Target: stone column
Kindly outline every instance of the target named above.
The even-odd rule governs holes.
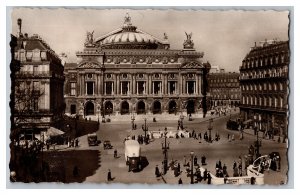
[[[77,75],[77,80],[76,87],[76,96],[79,96],[80,94],[80,90],[81,90],[80,87],[80,74]],[[79,91],[77,91],[78,90],[79,88]],[[79,87],[78,88],[78,86],[79,86]]]
[[[193,94],[196,94],[196,81],[194,81],[193,84]]]
[[[199,76],[200,75],[196,74],[196,93],[198,96],[199,92]]]
[[[200,75],[199,74],[200,79],[199,77],[198,91],[199,89],[198,94],[201,94],[202,96],[202,90],[201,92],[202,86],[202,81],[203,77]]]
[[[167,91],[167,74],[164,74],[164,78],[163,76],[164,80],[164,92],[163,93],[165,94],[169,93]]]
[[[183,89],[182,93],[185,94],[186,94],[186,82],[185,75],[183,75],[182,81],[183,81],[182,85]]]
[[[152,90],[152,80],[151,82],[152,78],[151,80],[151,74],[149,74],[147,75],[148,81],[148,93],[149,95],[153,93],[151,90]]]
[[[104,95],[106,95],[106,82],[104,82]]]
[[[99,80],[100,84],[99,87],[100,87],[99,90],[102,97],[104,94],[103,87],[104,85],[103,80],[103,75],[104,77],[103,71],[100,75],[100,79]]]
[[[133,85],[132,83],[133,89],[133,94],[137,94],[136,91],[136,84],[137,86],[136,81],[136,74],[133,74]]]
[[[123,90],[122,85],[123,87],[123,82],[119,82],[121,83],[120,88],[120,94],[122,95],[123,94]]]
[[[116,94],[119,95],[120,93],[120,88],[119,90],[120,86],[120,77],[119,79],[120,74],[116,74],[116,78],[117,82],[116,87]]]
[[[114,80],[114,95],[118,94],[117,93],[117,82],[115,78]]]

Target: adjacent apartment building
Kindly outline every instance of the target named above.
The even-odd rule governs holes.
[[[20,61],[21,66],[20,70],[15,73],[15,99],[14,120],[15,124],[14,125],[19,133],[26,134],[35,134],[39,135],[41,131],[47,130],[50,126],[57,126],[62,119],[65,107],[63,95],[64,76],[63,73],[64,69],[60,59],[50,47],[41,37],[35,34],[30,36],[26,33],[23,35],[21,31],[22,20],[18,18],[19,32],[17,39],[17,44],[14,55],[15,59]]]
[[[287,135],[288,119],[288,90],[289,92],[288,83],[289,83],[288,76],[288,69],[290,61],[289,41],[280,41],[272,40],[270,41],[265,41],[259,46],[255,45],[245,57],[240,68],[241,103],[240,106],[241,115],[244,120],[253,120],[253,128],[274,135]]]

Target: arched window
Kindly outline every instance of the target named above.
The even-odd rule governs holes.
[[[283,55],[281,55],[281,63],[284,63],[285,59],[285,56]]]
[[[255,97],[254,101],[254,105],[257,105],[257,97]]]
[[[278,84],[274,83],[274,87],[273,85],[275,92],[277,89],[277,85]]]
[[[283,88],[283,83],[279,83],[279,90],[281,90],[282,92]]]
[[[269,96],[269,106],[272,107],[272,102],[273,104],[272,100],[271,96],[270,98]]]
[[[262,106],[262,97],[259,97],[259,105]]]
[[[278,100],[275,96],[274,98],[274,107],[276,108],[278,105]]]

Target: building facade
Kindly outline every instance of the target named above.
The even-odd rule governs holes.
[[[26,132],[39,134],[40,132],[49,128],[49,127],[58,125],[62,118],[65,107],[63,95],[64,76],[63,71],[64,68],[59,58],[46,42],[44,41],[36,34],[30,37],[25,32],[24,36],[21,32],[21,19],[18,20],[19,26],[19,35],[17,39],[17,44],[14,55],[15,59],[20,61],[20,70],[15,73],[15,101],[14,118],[15,125],[22,133]]]
[[[231,73],[232,72],[224,73],[226,72],[222,73],[209,73],[208,78],[208,82],[210,98],[210,104],[212,107],[225,106],[229,106],[231,107],[238,106],[240,102],[240,96],[241,92],[240,89],[239,78],[240,74],[235,72]]]
[[[88,33],[83,51],[76,53],[78,59],[78,63],[65,65],[65,89],[66,113],[84,115],[114,115],[134,113],[141,114],[153,114],[182,112],[193,113],[202,113],[201,103],[203,96],[203,69],[208,67],[202,63],[201,58],[205,54],[195,51],[191,35],[186,33],[187,37],[181,50],[171,50],[166,33],[162,40],[138,29],[136,26],[132,25],[130,16],[126,15],[124,23],[122,27],[96,39],[93,38],[93,33]]]
[[[245,120],[253,120],[253,127],[258,130],[275,135],[287,135],[288,113],[288,68],[290,60],[289,45],[289,41],[277,41],[273,40],[263,42],[261,46],[252,47],[250,51],[244,59],[240,68],[241,102],[240,109],[242,118]]]

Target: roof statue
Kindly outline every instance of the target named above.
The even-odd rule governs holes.
[[[94,42],[94,38],[93,37],[94,31],[90,32],[87,32],[86,37],[87,35],[85,45],[87,47],[91,47],[95,46]]]
[[[164,40],[167,40],[168,38],[167,34],[166,33],[162,34],[164,35]]]
[[[131,20],[131,18],[127,12],[126,15],[124,18],[124,25],[127,26],[131,26],[132,25]]]
[[[194,45],[192,38],[191,40],[192,34],[192,33],[189,34],[185,32],[187,38],[184,42],[183,45],[185,50],[186,49],[193,49]]]

